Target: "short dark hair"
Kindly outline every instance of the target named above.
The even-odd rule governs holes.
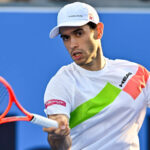
[[[98,26],[96,24],[92,22],[88,22],[87,25],[92,29],[94,29]]]

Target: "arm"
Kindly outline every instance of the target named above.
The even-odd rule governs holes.
[[[48,118],[55,120],[59,123],[59,128],[53,128],[55,127],[48,128],[44,128],[42,129],[46,132],[48,132],[48,141],[52,149],[53,150],[71,150],[71,145],[72,143],[70,135],[70,130],[68,122],[68,117],[65,115],[49,115]]]

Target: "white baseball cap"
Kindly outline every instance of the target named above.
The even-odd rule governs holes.
[[[57,26],[56,26],[51,30],[50,34],[50,38],[52,38],[56,37],[59,33],[59,28],[62,27],[82,26],[88,23],[89,22],[94,22],[92,23],[98,24],[99,22],[99,18],[98,14],[95,9],[91,6],[87,4],[79,2],[73,2],[75,3],[68,4],[66,5],[62,8],[60,10],[57,17]]]

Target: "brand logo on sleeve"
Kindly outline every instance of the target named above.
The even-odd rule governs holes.
[[[130,72],[126,74],[123,78],[120,85],[119,85],[121,88],[126,81],[131,74],[132,76],[132,73]]]
[[[45,108],[49,107],[47,106],[57,105],[61,105],[65,107],[66,107],[66,102],[65,102],[61,100],[53,99],[49,100],[45,103]]]

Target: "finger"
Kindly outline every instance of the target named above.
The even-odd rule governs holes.
[[[69,134],[67,133],[70,133],[70,128],[69,127],[68,120],[64,120],[59,122],[59,126],[60,130],[56,130],[55,133],[58,134],[65,136]]]
[[[66,121],[60,121],[59,124],[59,128],[54,132],[58,135],[63,135],[63,134],[65,131],[67,127],[66,125]]]
[[[55,130],[55,132],[54,132],[56,135],[65,136],[69,135],[70,131],[70,129],[71,128],[67,127],[66,128],[62,130],[63,129],[58,128],[60,129]]]
[[[63,136],[65,132],[65,130],[63,130],[59,128],[60,129],[55,130],[54,134],[55,133],[57,135]]]
[[[64,135],[65,136],[69,134],[70,132],[70,128],[68,126],[63,130],[61,130],[61,135]]]
[[[62,130],[66,130],[66,129],[68,126],[68,122],[65,118],[63,121],[62,119],[59,123],[59,128]]]
[[[59,128],[53,132],[57,135],[62,135],[62,133],[63,131]]]
[[[70,128],[69,128],[65,131],[64,135],[66,136],[70,134]]]
[[[54,127],[50,127],[52,128],[43,128],[44,133],[45,132],[52,133],[56,132],[54,131],[58,129]]]

